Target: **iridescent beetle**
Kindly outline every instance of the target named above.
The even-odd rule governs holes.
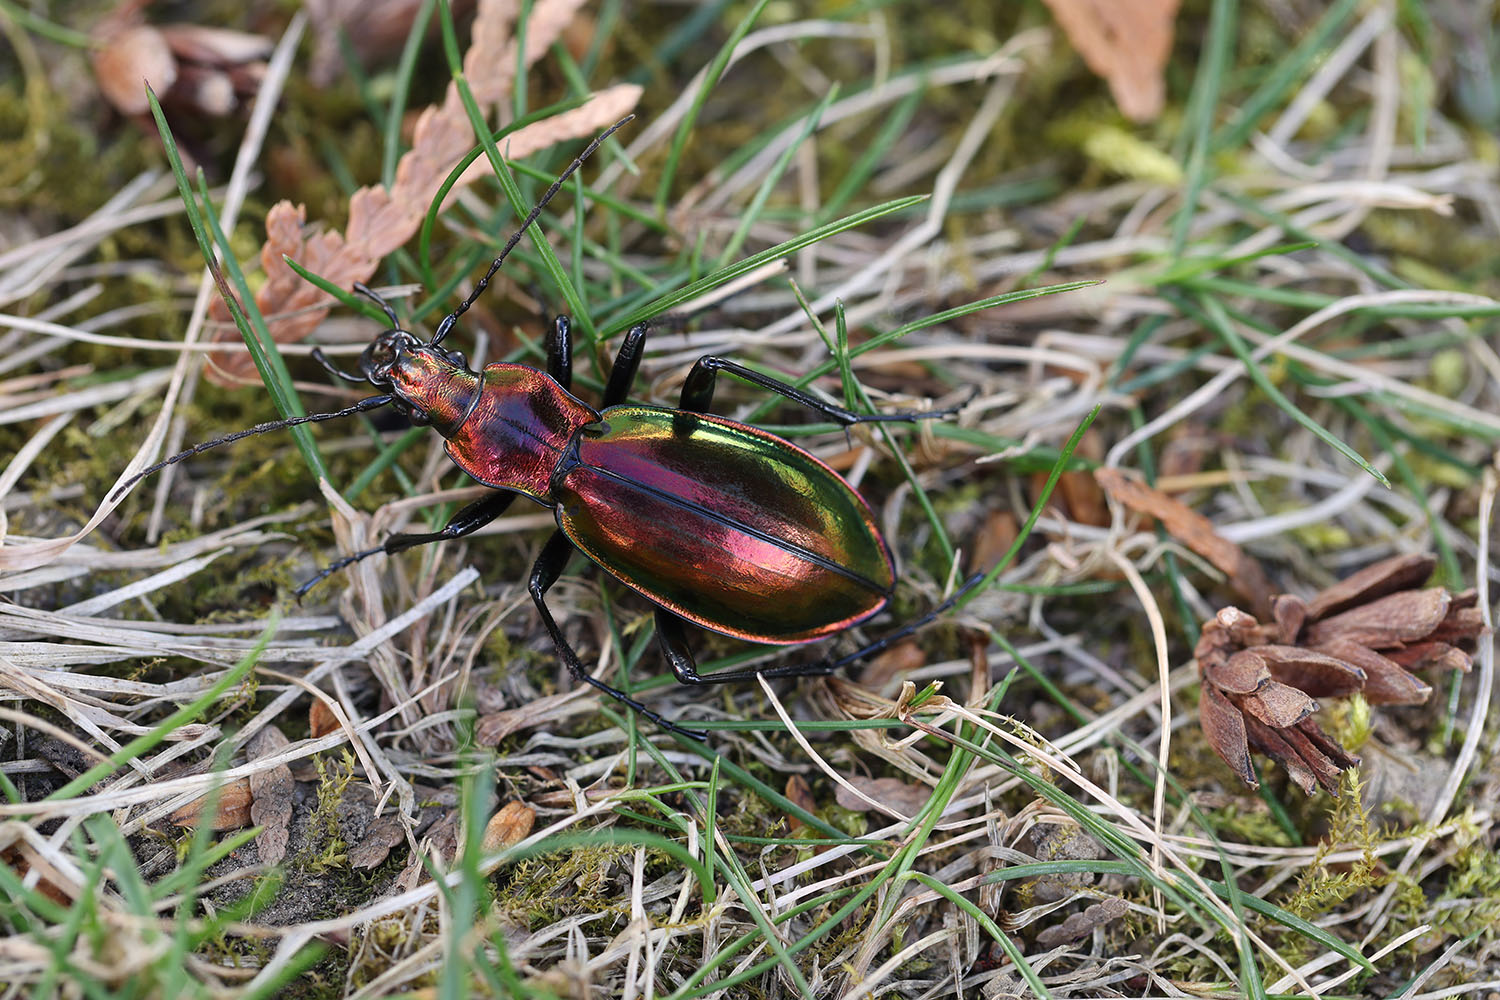
[[[402,328],[393,309],[366,287],[355,288],[380,304],[393,324],[363,351],[357,376],[340,370],[318,352],[313,355],[329,372],[350,382],[369,383],[382,392],[342,410],[272,422],[198,445],[142,471],[115,491],[193,454],[270,430],[342,417],[388,405],[442,435],[454,464],[494,492],[461,509],[438,532],[397,534],[329,565],[297,590],[299,598],[325,577],[359,560],[474,533],[523,496],[555,510],[558,526],[531,571],[529,589],[545,626],[570,674],[670,730],[703,739],[704,733],[683,729],[587,671],[547,608],[545,597],[575,548],[632,590],[654,603],[657,638],[676,679],[687,685],[822,674],[880,650],[938,616],[981,578],[975,575],[953,597],[916,621],[845,657],[766,669],[699,674],[683,631],[686,622],[751,642],[780,645],[812,643],[865,621],[887,605],[896,579],[891,555],[867,504],[843,478],[807,451],[764,430],[708,413],[719,372],[732,375],[811,408],[845,427],[858,423],[938,418],[957,409],[877,415],[859,415],[722,357],[705,355],[690,369],[677,409],[626,403],[642,357],[648,324],[627,331],[597,409],[572,396],[570,323],[560,315],[551,326],[546,373],[520,364],[496,362],[475,373],[461,354],[439,347],[460,316],[472,306],[523,234],[575,170],[626,118],[597,138],[547,190],[471,292],[425,342]]]

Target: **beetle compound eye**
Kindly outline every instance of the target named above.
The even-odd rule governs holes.
[[[467,369],[467,363],[465,355],[460,351],[455,350],[446,352],[447,359],[454,365],[458,367]]]

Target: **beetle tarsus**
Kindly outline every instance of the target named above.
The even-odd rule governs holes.
[[[323,580],[347,567],[372,556],[384,553],[387,549],[382,545],[357,552],[334,561],[323,568],[319,572],[299,586],[294,592],[294,597],[299,600],[314,587]]]

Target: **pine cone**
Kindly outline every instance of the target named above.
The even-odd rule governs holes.
[[[1311,795],[1315,783],[1335,792],[1340,773],[1360,762],[1324,733],[1311,716],[1319,707],[1316,698],[1345,696],[1359,690],[1371,704],[1421,704],[1432,688],[1409,671],[1439,668],[1469,670],[1475,640],[1484,630],[1474,591],[1453,594],[1443,588],[1415,589],[1430,576],[1436,562],[1431,556],[1409,555],[1383,560],[1320,592],[1309,602],[1285,593],[1272,598],[1274,623],[1263,625],[1238,608],[1226,607],[1204,626],[1196,651],[1201,679],[1200,724],[1214,750],[1249,787],[1258,787],[1248,754],[1251,746],[1281,763],[1292,779]]]

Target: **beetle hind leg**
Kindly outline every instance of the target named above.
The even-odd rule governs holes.
[[[593,676],[586,670],[545,604],[545,594],[560,576],[573,550],[572,541],[559,529],[550,538],[534,565],[529,582],[529,590],[545,627],[553,641],[558,655],[576,682],[583,682],[608,695],[664,729],[701,741],[707,740],[707,732],[684,728],[670,721],[620,690]]]
[[[835,666],[827,660],[762,669],[729,670],[706,675],[698,673],[695,660],[689,648],[684,627],[686,623],[681,617],[663,608],[656,608],[655,620],[658,642],[677,682],[687,685],[696,685],[750,681],[762,676],[768,678],[814,676],[828,675]]]
[[[948,612],[984,579],[985,573],[976,573],[967,579],[945,600],[917,618],[859,649],[832,662],[832,667],[836,669],[880,653],[894,644],[903,640]]]

